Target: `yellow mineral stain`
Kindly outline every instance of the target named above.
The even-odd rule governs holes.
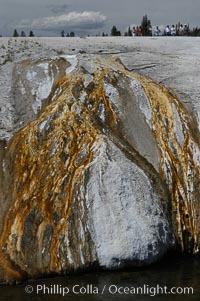
[[[190,143],[194,143],[199,144],[198,137],[195,138],[192,121],[190,116],[177,97],[166,88],[159,84],[143,77],[140,77],[140,81],[146,94],[152,109],[153,130],[155,134],[158,144],[162,152],[162,157],[160,165],[160,174],[167,182],[170,189],[173,209],[176,219],[176,225],[179,242],[184,252],[197,253],[199,241],[197,230],[197,221],[196,217],[198,213],[197,210],[195,193],[189,189],[193,183],[195,178],[199,178],[200,171],[193,157],[192,151],[190,153]],[[184,139],[181,145],[178,140],[175,128],[175,115],[173,109],[174,106],[178,112],[181,124],[182,132]],[[188,177],[188,170],[191,169],[191,175]],[[198,190],[199,186],[193,189]]]
[[[15,134],[8,148],[8,154],[14,161],[13,177],[14,181],[12,194],[13,204],[6,217],[3,233],[0,240],[1,248],[6,246],[5,253],[0,252],[0,263],[9,274],[12,269],[11,263],[12,259],[23,271],[27,271],[22,248],[22,240],[26,219],[34,209],[39,210],[41,221],[36,230],[36,237],[38,244],[38,250],[42,251],[42,241],[47,225],[51,225],[53,230],[50,240],[50,264],[47,272],[61,272],[63,259],[60,254],[61,242],[61,237],[68,232],[68,219],[73,201],[76,197],[76,185],[82,185],[84,172],[92,161],[94,157],[94,146],[101,144],[103,137],[102,131],[98,125],[99,106],[104,106],[105,122],[113,131],[117,131],[117,118],[110,101],[104,90],[104,80],[107,75],[114,78],[113,70],[117,70],[123,74],[136,79],[140,82],[146,94],[151,107],[153,128],[156,139],[162,153],[162,158],[160,164],[160,175],[167,182],[171,195],[175,228],[177,233],[177,238],[183,251],[197,253],[199,244],[197,220],[197,201],[195,192],[198,187],[192,187],[194,180],[199,178],[199,169],[191,151],[191,145],[199,145],[199,141],[195,136],[191,118],[177,97],[166,88],[154,81],[126,70],[114,59],[104,57],[102,61],[104,65],[109,67],[96,72],[93,78],[93,86],[91,90],[84,87],[84,74],[81,78],[75,74],[65,76],[54,85],[51,95],[53,99],[55,90],[61,89],[59,95],[49,102],[48,106],[44,108],[42,113],[37,119]],[[175,129],[175,120],[173,106],[177,109],[184,137],[182,144],[178,142]],[[79,100],[84,92],[86,95],[83,103]],[[20,259],[16,259],[16,252],[21,255]],[[57,216],[57,221],[54,220],[54,212]]]
[[[62,88],[62,93],[59,93],[58,97],[44,109],[38,119],[30,123],[23,129],[16,133],[9,146],[8,151],[10,156],[14,161],[14,177],[13,204],[6,218],[4,229],[0,242],[0,246],[6,246],[6,254],[9,254],[10,260],[16,261],[16,252],[20,253],[23,259],[22,238],[24,232],[25,220],[34,209],[38,209],[42,220],[37,230],[36,238],[38,242],[38,251],[42,252],[42,241],[46,227],[49,223],[53,228],[53,232],[49,252],[51,257],[49,271],[60,272],[62,268],[59,252],[61,241],[61,236],[66,234],[67,230],[67,224],[72,202],[75,197],[75,187],[76,183],[81,183],[86,168],[93,159],[93,146],[99,142],[100,145],[102,133],[98,128],[94,121],[94,114],[101,102],[105,106],[106,116],[113,128],[116,120],[115,115],[105,94],[103,87],[103,81],[104,77],[110,70],[96,73],[94,77],[94,83],[96,88],[86,95],[86,100],[85,104],[81,104],[80,100],[74,97],[73,92],[74,88],[83,86],[83,79],[76,76],[71,76],[70,81],[68,76],[63,77],[54,87],[54,91],[58,88]],[[23,260],[18,259],[17,263],[23,270],[27,270]],[[58,218],[57,222],[54,221],[53,216],[55,212]],[[92,101],[92,108],[88,107],[89,101]],[[0,258],[4,258],[4,254],[0,253]],[[84,149],[84,154],[81,159],[81,153]],[[83,87],[81,92],[87,91]],[[15,245],[13,245],[13,237],[15,237],[14,241]]]
[[[114,57],[112,59],[104,58],[104,64],[107,64],[115,70],[119,70],[124,74],[139,81],[146,95],[151,107],[153,126],[153,130],[158,144],[161,150],[162,154],[160,165],[160,175],[167,183],[170,191],[171,197],[174,222],[174,226],[177,234],[177,239],[183,252],[192,253],[194,254],[199,252],[199,245],[200,241],[199,234],[200,229],[199,212],[199,198],[200,184],[198,179],[200,178],[200,167],[196,160],[192,151],[194,144],[199,151],[200,147],[200,137],[199,133],[194,127],[194,123],[189,113],[175,94],[175,89],[170,90],[157,82],[151,79],[133,72],[126,70],[119,60]],[[182,145],[179,144],[176,134],[175,125],[175,115],[173,109],[173,105],[178,112],[184,138]],[[166,162],[168,167],[166,173]]]

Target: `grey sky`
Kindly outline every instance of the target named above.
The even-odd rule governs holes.
[[[129,24],[140,24],[143,15],[147,14],[153,25],[178,23],[179,19],[183,23],[188,23],[192,26],[200,25],[200,0],[0,0],[0,33],[4,35],[11,35],[14,28],[27,31],[31,29],[37,34],[46,36],[59,35],[62,28],[67,32],[72,30],[79,33],[89,33],[93,34],[102,32],[106,32],[110,33],[111,26],[115,24],[123,33]]]

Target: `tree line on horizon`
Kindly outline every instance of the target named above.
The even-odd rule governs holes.
[[[152,29],[151,22],[147,15],[144,15],[142,18],[141,24],[137,27],[141,28],[142,34],[142,36],[151,36],[152,34]],[[112,36],[122,36],[122,34],[120,30],[118,29],[116,25],[113,25],[111,29],[110,35],[104,32],[102,34],[103,37]],[[15,28],[12,36],[15,37],[33,37],[35,36],[32,30],[29,31],[28,36],[23,29],[20,34],[18,32]],[[189,30],[189,24],[188,26],[188,30],[186,34],[184,35],[191,36],[200,36],[200,27],[197,26],[195,27],[191,30]],[[75,37],[75,33],[76,32],[72,31],[66,34],[64,30],[62,30],[60,34],[62,38],[63,37]],[[130,25],[127,30],[123,35],[126,36],[132,36],[133,32],[133,29],[130,28]],[[99,36],[101,34],[99,34],[95,36]],[[1,38],[1,34],[0,36]]]
[[[14,37],[26,37],[26,34],[24,30],[22,30],[20,34],[18,33],[17,29],[14,29],[13,36]],[[35,36],[32,30],[30,30],[28,37],[34,37]]]

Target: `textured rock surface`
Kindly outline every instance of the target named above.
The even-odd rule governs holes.
[[[163,213],[162,205],[159,198],[147,176],[142,169],[125,157],[122,151],[110,142],[102,144],[97,158],[91,165],[89,169],[89,180],[86,193],[86,202],[88,210],[89,231],[96,247],[97,257],[100,265],[111,268],[115,268],[123,266],[150,263],[154,261],[165,253],[167,248],[172,242],[171,231],[168,223]]]
[[[102,51],[107,55],[97,55],[99,50],[97,45],[92,55],[89,42],[74,39],[77,48],[74,55],[62,45],[63,38],[53,51],[52,39],[35,43],[34,40],[16,40],[4,40],[4,59],[0,65],[1,96],[1,120],[0,179],[1,183],[0,200],[1,217],[0,224],[0,279],[9,280],[38,276],[43,274],[60,273],[99,266],[106,268],[119,268],[124,266],[149,264],[156,261],[171,248],[179,248],[181,252],[198,253],[200,241],[199,200],[200,143],[198,127],[198,107],[192,96],[186,100],[191,106],[187,109],[184,104],[184,92],[180,89],[177,93],[148,78],[130,71],[135,63],[131,51],[136,51],[136,45],[119,46],[113,51],[110,46]],[[138,72],[148,69],[148,74],[155,78],[161,72],[159,68],[151,75],[150,70],[157,67],[150,54],[147,66],[143,66]],[[83,50],[87,43],[86,53],[77,53]],[[119,53],[114,56],[109,55],[109,51]]]

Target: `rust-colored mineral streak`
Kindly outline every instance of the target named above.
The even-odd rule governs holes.
[[[104,64],[110,67],[98,71],[94,74],[93,81],[85,88],[84,83],[84,74],[79,76],[76,74],[65,76],[54,85],[53,89],[61,88],[59,95],[44,108],[40,116],[15,134],[8,146],[4,160],[11,183],[7,197],[12,200],[12,204],[6,216],[0,242],[1,249],[0,256],[0,265],[2,266],[4,280],[17,279],[26,275],[37,276],[43,274],[60,273],[79,268],[88,266],[96,261],[95,248],[87,231],[85,241],[81,240],[81,234],[77,232],[78,219],[81,215],[84,229],[87,222],[87,210],[84,206],[85,192],[84,181],[87,168],[94,158],[95,149],[101,144],[105,134],[99,121],[100,108],[103,113],[103,123],[114,133],[121,133],[118,124],[118,118],[109,99],[104,90],[104,83],[106,76],[115,81],[112,68],[118,69],[124,76],[137,79],[141,84],[150,104],[152,116],[152,130],[162,154],[160,165],[160,177],[167,184],[171,199],[174,227],[178,242],[183,252],[198,253],[200,225],[199,220],[199,181],[200,177],[199,166],[194,153],[200,148],[199,134],[194,127],[191,117],[177,97],[166,88],[154,81],[125,70],[117,61],[106,58]],[[181,133],[178,138],[175,113],[178,117],[178,121]]]

